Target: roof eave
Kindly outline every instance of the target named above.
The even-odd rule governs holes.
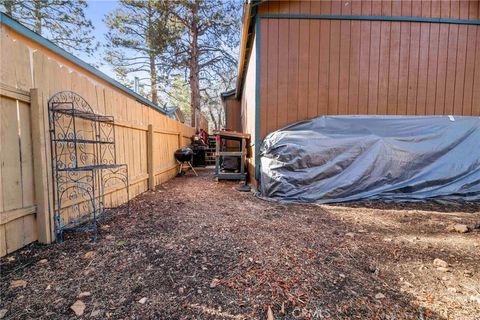
[[[236,91],[235,98],[240,99],[243,88],[245,73],[247,67],[250,54],[251,50],[251,45],[253,44],[255,19],[257,6],[261,3],[267,0],[248,0],[245,4],[243,15],[242,30],[241,40],[240,55],[237,72]]]

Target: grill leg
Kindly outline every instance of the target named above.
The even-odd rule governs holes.
[[[183,168],[183,163],[177,160],[178,165],[179,167],[178,171],[177,176],[181,176]]]
[[[197,177],[198,177],[198,175],[194,169],[190,161],[187,162],[189,166]]]

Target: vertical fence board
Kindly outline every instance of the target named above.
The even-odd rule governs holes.
[[[1,97],[0,119],[2,128],[0,144],[2,144],[2,149],[6,151],[0,154],[0,163],[2,167],[2,186],[4,206],[4,211],[8,211],[14,209],[22,207],[22,177],[20,155],[19,131],[17,113],[17,104],[16,100],[9,99]]]
[[[21,160],[22,182],[22,206],[26,207],[34,205],[34,191],[32,187],[33,185],[33,169],[32,146],[31,121],[30,114],[30,106],[23,102],[18,102],[19,113],[18,111],[20,127],[20,150]]]

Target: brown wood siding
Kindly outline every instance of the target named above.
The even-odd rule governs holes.
[[[232,96],[226,97],[223,102],[224,103],[225,113],[226,125],[225,129],[233,131],[242,132],[241,108],[239,99],[238,101],[232,94]]]
[[[254,177],[255,157],[254,158],[255,150],[254,140],[255,134],[255,124],[256,118],[255,114],[256,104],[256,62],[256,40],[255,38],[252,47],[252,51],[248,63],[241,98],[241,121],[242,131],[245,132],[250,133],[252,137],[248,150],[247,167],[250,178]],[[256,180],[251,180],[252,183],[256,186]]]
[[[336,20],[287,19],[261,18],[261,68],[260,87],[261,139],[267,134],[290,123],[322,115],[353,114],[410,115],[480,115],[480,26],[436,23]],[[479,20],[479,1],[332,1],[313,2],[307,1],[266,2],[260,9],[262,13],[282,13],[403,16],[434,17]]]
[[[279,13],[302,14],[366,15],[387,16],[412,16],[432,18],[445,18],[475,20],[480,20],[479,4],[479,0],[386,0],[382,1],[378,0],[371,1],[363,0],[337,0],[330,1],[322,0],[312,0],[290,1],[286,0],[278,1],[270,1],[270,0],[259,5],[259,13]],[[356,11],[356,7],[368,8],[369,13]]]

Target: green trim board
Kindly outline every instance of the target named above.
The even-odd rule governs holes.
[[[43,46],[66,59],[91,73],[100,78],[134,98],[138,101],[153,108],[166,115],[166,110],[162,107],[155,104],[151,101],[142,96],[113,79],[104,73],[85,62],[72,54],[61,48],[52,42],[26,27],[17,21],[0,11],[0,23],[7,26],[16,32],[37,43]]]
[[[400,22],[436,23],[457,24],[468,25],[480,25],[480,20],[451,19],[449,18],[436,18],[418,17],[396,16],[365,16],[343,15],[319,15],[297,14],[259,14],[260,18],[273,19],[308,19],[331,20],[349,20],[372,21]]]

